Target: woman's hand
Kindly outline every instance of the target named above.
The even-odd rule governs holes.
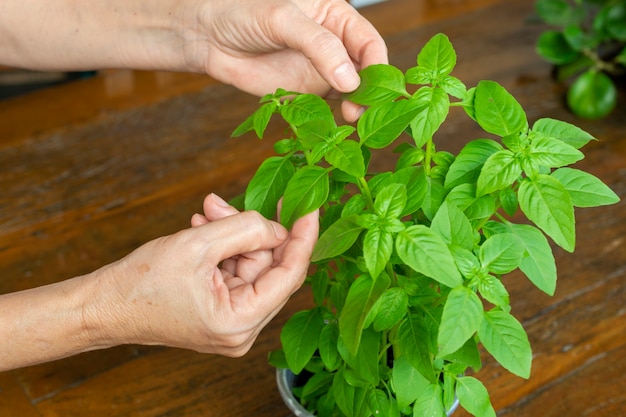
[[[202,64],[207,73],[242,90],[258,95],[270,93],[279,87],[289,90],[327,95],[331,89],[337,92],[351,92],[361,83],[356,71],[372,64],[387,63],[387,50],[383,39],[372,25],[344,0],[239,0],[214,0],[204,3],[200,17],[202,35],[189,51],[196,65]],[[352,122],[357,118],[359,109],[356,105],[346,104],[343,108],[344,117]]]
[[[42,70],[90,70],[110,68],[204,72],[219,80],[256,96],[273,92],[279,87],[289,90],[327,95],[352,91],[359,86],[358,70],[372,64],[387,63],[387,50],[384,42],[377,30],[345,0],[158,0],[147,2],[140,0],[119,0],[79,2],[71,0],[50,1],[46,0],[3,0],[0,4],[0,64]],[[343,103],[343,115],[349,122],[358,118],[360,107],[351,103]]]
[[[103,329],[119,329],[119,333],[107,333],[108,344],[130,343],[166,345],[231,356],[240,356],[247,352],[263,327],[274,317],[305,279],[311,254],[318,235],[318,213],[312,213],[298,220],[290,231],[254,212],[240,213],[212,194],[204,202],[205,215],[195,215],[192,221],[194,227],[169,236],[151,241],[120,261],[100,271],[105,301],[110,308],[98,311],[91,309],[89,317],[106,324]]]

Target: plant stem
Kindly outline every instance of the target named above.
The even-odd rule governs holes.
[[[358,185],[361,192],[365,198],[366,200],[367,205],[370,210],[374,211],[374,199],[368,184],[364,177],[362,177],[358,179]]]
[[[431,164],[433,153],[433,139],[429,138],[425,145],[426,147],[424,160],[423,167],[424,165],[425,174],[429,177],[430,177],[431,171]]]

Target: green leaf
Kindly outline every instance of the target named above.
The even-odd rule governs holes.
[[[386,103],[367,109],[357,123],[357,131],[362,144],[374,149],[381,149],[391,144],[406,128],[423,106],[423,103],[413,100],[402,100],[400,101]]]
[[[535,227],[530,225],[509,223],[504,224],[493,222],[489,222],[485,228],[493,230],[497,233],[509,232],[515,234],[524,247],[525,255],[521,261],[520,268],[529,279],[535,286],[549,295],[554,295],[557,279],[557,274],[556,263],[549,242],[543,233]]]
[[[510,298],[507,290],[501,280],[491,275],[487,275],[480,278],[478,289],[480,294],[484,299],[498,307],[506,307],[510,304],[509,300]]]
[[[522,172],[522,167],[518,158],[512,151],[505,149],[492,154],[485,162],[482,168],[477,181],[477,196],[485,195],[502,189],[508,187],[518,180]]]
[[[478,124],[486,131],[493,134],[501,136],[517,135],[527,129],[528,124],[525,113],[521,106],[514,97],[499,84],[492,81],[480,81],[478,84],[474,93],[474,113]]]
[[[617,89],[614,82],[608,75],[603,72],[592,69],[582,74],[576,79],[567,92],[567,103],[569,107],[577,116],[588,119],[596,119],[604,117],[611,113],[617,104]]]
[[[432,417],[445,417],[445,411],[443,403],[443,394],[441,386],[438,384],[430,384],[421,392],[420,392],[413,407],[413,417],[421,417],[425,416]]]
[[[426,192],[421,207],[424,213],[428,219],[432,219],[439,209],[445,198],[447,193],[442,184],[443,180],[444,179],[434,178],[427,176],[426,179]]]
[[[428,139],[432,138],[435,133],[445,120],[448,114],[450,105],[449,97],[445,91],[440,88],[426,87],[422,87],[415,93],[413,100],[423,105],[410,123],[412,135],[418,147],[421,147]]]
[[[556,167],[560,167],[572,164],[584,158],[584,154],[572,146],[558,139],[544,136],[540,136],[533,139],[529,149],[528,157],[532,162],[542,166],[551,168]]]
[[[418,370],[413,367],[406,357],[401,357],[393,361],[392,378],[393,388],[395,393],[399,408],[402,409],[411,404],[417,399],[420,393],[427,389],[430,383]]]
[[[484,385],[477,378],[467,376],[457,378],[457,384],[456,393],[460,403],[463,408],[476,417],[496,417],[496,414],[491,403],[488,392]]]
[[[471,204],[466,208],[464,212],[468,219],[472,222],[476,220],[481,220],[486,219],[492,217],[496,210],[495,203],[495,198],[490,195],[486,195],[478,198],[471,202]]]
[[[316,396],[327,391],[330,383],[331,383],[334,376],[330,373],[326,372],[320,372],[312,375],[308,380],[302,389],[301,398],[305,400]]]
[[[372,106],[390,102],[402,96],[408,95],[405,85],[404,75],[400,70],[393,66],[384,64],[375,64],[362,69],[359,73],[361,80],[359,87],[355,91],[343,96],[347,100],[359,104],[368,106]]]
[[[424,160],[425,154],[424,150],[420,148],[404,143],[404,145],[409,145],[409,148],[404,150],[398,159],[396,166],[396,170],[404,169],[418,164]]]
[[[529,279],[541,290],[550,295],[554,294],[556,287],[557,276],[556,265],[552,250],[545,236],[537,229],[529,225],[513,225],[514,233],[523,241],[527,255],[522,260],[520,268]]]
[[[455,206],[463,211],[467,210],[476,200],[476,187],[471,184],[467,183],[454,187],[446,196],[445,201],[450,204]]]
[[[246,210],[256,210],[267,218],[275,218],[277,207],[278,202],[284,193],[288,183],[295,172],[295,168],[288,157],[282,157],[274,156],[266,159],[260,166],[248,185],[245,194],[244,204]]]
[[[478,331],[483,317],[483,307],[481,302],[477,295],[470,289],[464,286],[455,287],[449,294],[445,304],[438,335],[439,352],[438,356],[443,357],[453,353],[462,347],[466,342],[470,338]]]
[[[480,270],[480,264],[476,256],[471,250],[465,249],[456,245],[451,245],[450,249],[459,270],[465,278],[470,279],[477,275]]]
[[[393,250],[393,236],[388,232],[378,229],[367,230],[364,238],[363,245],[363,254],[368,271],[373,278],[377,278],[385,268],[391,257]]]
[[[400,217],[405,207],[407,200],[407,194],[405,186],[397,183],[393,183],[381,189],[376,195],[374,205],[375,212],[383,219]]]
[[[365,161],[359,144],[352,140],[345,140],[329,151],[325,157],[327,161],[330,165],[358,178],[363,177],[365,173]]]
[[[400,217],[413,213],[420,208],[428,192],[428,181],[424,170],[422,166],[412,166],[397,170],[393,175],[394,180],[406,187],[406,194],[407,196],[405,208],[400,215]]]
[[[362,333],[361,340],[356,353],[350,352],[345,344],[345,340],[341,335],[337,346],[341,356],[345,361],[348,366],[349,372],[345,374],[350,383],[356,386],[367,387],[378,384],[380,380],[379,357],[379,353],[381,338],[381,334],[373,331],[371,328],[366,328]]]
[[[459,364],[465,367],[471,367],[475,372],[479,371],[482,367],[481,357],[477,342],[474,338],[470,338],[463,346],[463,347],[452,354],[448,355],[443,358],[444,360],[455,364]]]
[[[479,252],[479,257],[482,267],[496,274],[505,274],[518,268],[524,255],[524,247],[515,234],[511,233],[501,233],[489,237],[481,246]]]
[[[324,259],[333,258],[340,255],[350,248],[355,242],[364,228],[356,222],[357,215],[351,215],[339,219],[328,228],[320,237],[315,246],[312,256],[312,262],[317,262]]]
[[[409,68],[406,72],[405,79],[407,84],[420,85],[428,85],[435,81],[437,77],[434,71],[425,67],[419,66]]]
[[[329,323],[323,327],[320,334],[319,345],[318,349],[319,349],[320,356],[326,368],[331,371],[337,370],[342,362],[337,347],[339,336],[339,330],[336,323]]]
[[[579,149],[595,138],[591,135],[578,127],[569,123],[558,120],[547,118],[542,118],[535,122],[532,127],[532,132],[540,133],[545,136],[556,138],[578,149]]]
[[[552,173],[551,176],[561,182],[570,195],[574,206],[579,207],[593,207],[614,204],[620,200],[618,196],[606,185],[599,179],[591,174],[580,170],[569,168],[560,168]]]
[[[574,61],[579,57],[580,53],[570,45],[563,33],[558,31],[550,30],[542,33],[537,41],[536,50],[541,57],[550,63],[556,65],[565,65]]]
[[[540,175],[536,178],[523,181],[518,192],[521,209],[526,216],[555,241],[555,243],[567,251],[573,252],[575,245],[575,223],[573,206],[569,192],[565,188],[557,179],[547,175]]]
[[[376,314],[373,321],[373,329],[376,331],[381,331],[390,329],[395,325],[407,314],[408,304],[408,296],[405,290],[400,287],[393,287],[387,289],[378,300],[375,308]]]
[[[474,237],[474,232],[471,224],[463,212],[454,205],[444,202],[440,207],[431,224],[431,230],[439,234],[448,245],[452,244],[469,250],[473,249]]]
[[[568,21],[563,21],[564,15],[569,13],[569,10],[573,7],[565,0],[535,0],[535,9],[539,17],[546,23],[559,26],[569,23]]]
[[[418,66],[430,69],[440,77],[450,74],[455,67],[457,58],[456,53],[448,37],[442,33],[438,33],[431,38],[424,46],[419,53],[417,59]]]
[[[280,349],[271,351],[268,355],[268,363],[272,366],[279,369],[286,369],[290,366],[287,363],[285,355],[283,349]]]
[[[358,417],[369,417],[369,408],[366,401],[367,389],[359,388],[349,385],[346,379],[346,370],[341,369],[336,373],[331,387],[331,391],[335,399],[337,406],[344,415]]]
[[[288,365],[294,374],[299,374],[304,368],[312,357],[317,348],[321,330],[324,324],[322,317],[318,309],[300,311],[294,314],[285,324],[280,334],[280,338]]]
[[[518,202],[517,195],[516,191],[510,188],[506,188],[501,190],[498,197],[500,201],[501,205],[504,210],[509,216],[513,216],[517,212],[518,206]]]
[[[271,118],[277,107],[277,104],[273,101],[271,101],[262,105],[240,125],[235,129],[231,135],[231,137],[238,137],[252,130],[254,130],[256,134],[259,138],[262,138],[265,130]]]
[[[308,150],[313,148],[320,143],[326,143],[331,135],[335,126],[334,121],[314,119],[316,120],[311,120],[304,123],[297,128],[297,137],[302,149]]]
[[[326,169],[318,166],[305,166],[297,171],[289,181],[285,190],[280,217],[280,221],[285,227],[290,228],[297,219],[319,208],[325,203],[329,193],[329,179]]]
[[[394,410],[393,403],[389,398],[386,392],[379,389],[374,389],[369,391],[368,398],[368,405],[371,412],[373,416],[390,417],[392,416],[392,410]]]
[[[444,184],[447,189],[451,189],[463,183],[472,182],[477,179],[481,168],[487,159],[496,152],[502,150],[502,146],[498,142],[487,139],[477,139],[466,144],[449,167]]]
[[[457,268],[453,258],[446,244],[441,237],[424,225],[413,225],[398,234],[396,238],[396,250],[400,258],[409,266],[414,270],[423,274],[451,288],[456,287],[462,283],[462,278]]]
[[[606,19],[606,27],[611,36],[616,39],[620,41],[626,41],[626,3],[617,1],[610,5],[608,7]]]
[[[517,375],[523,378],[528,378],[530,375],[532,356],[531,347],[527,336],[521,324],[510,314],[498,309],[495,309],[485,313],[478,335],[485,348],[504,368]]]
[[[311,121],[318,120],[324,120],[334,123],[334,117],[332,111],[326,101],[319,96],[314,94],[299,94],[292,100],[280,107],[281,115],[286,122],[295,126],[299,126]]]
[[[434,383],[436,379],[431,356],[428,345],[429,334],[421,320],[415,315],[409,314],[401,323],[398,329],[397,338],[394,344],[395,348],[394,352],[398,355],[395,359],[405,358],[413,367],[419,371],[421,375],[429,381]]]
[[[592,43],[596,42],[591,40],[591,37],[587,36],[585,32],[581,26],[577,25],[570,25],[563,30],[563,34],[570,47],[577,51],[583,51],[587,47],[592,47]]]
[[[389,286],[390,281],[388,277],[383,274],[374,279],[366,275],[358,277],[351,285],[339,318],[339,327],[341,338],[351,354],[355,355],[359,347],[364,326],[368,313],[378,299]]]
[[[456,98],[461,100],[465,98],[467,93],[467,89],[465,85],[462,81],[455,77],[449,75],[440,80],[440,87],[450,95]]]

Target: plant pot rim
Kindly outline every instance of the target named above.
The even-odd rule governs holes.
[[[291,388],[293,385],[295,375],[288,369],[277,368],[276,371],[276,379],[279,392],[285,404],[296,417],[315,417],[315,415],[310,412],[304,407],[302,406],[293,394]],[[459,402],[456,398],[455,401],[450,409],[446,413],[447,416],[451,416],[459,406]]]

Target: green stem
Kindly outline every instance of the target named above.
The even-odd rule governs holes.
[[[423,165],[425,170],[425,174],[429,177],[430,177],[431,171],[431,165],[433,154],[433,140],[431,137],[426,143],[426,148],[425,152],[424,163]]]
[[[366,200],[367,205],[370,210],[374,211],[374,199],[368,184],[364,177],[362,177],[358,179],[358,185],[361,192],[365,198]]]

